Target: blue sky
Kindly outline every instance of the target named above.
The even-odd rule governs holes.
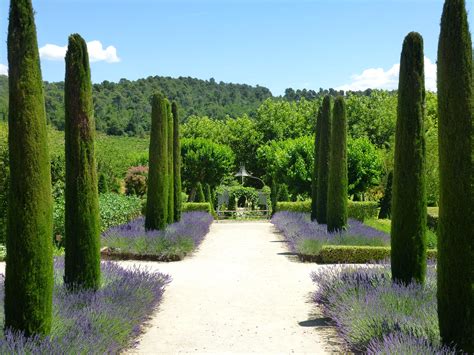
[[[97,41],[91,51],[91,58],[97,61],[92,64],[93,81],[117,81],[121,78],[136,79],[153,75],[178,77],[189,76],[204,79],[214,78],[218,81],[257,84],[270,88],[275,95],[282,94],[286,87],[315,89],[324,88],[363,88],[367,86],[386,88],[396,87],[399,58],[404,36],[411,31],[418,31],[424,36],[427,61],[427,86],[434,86],[437,45],[443,1],[433,0],[171,0],[34,0],[39,45],[42,49],[42,64],[44,80],[57,81],[64,79],[63,47],[69,34],[79,32],[88,42]],[[0,2],[0,71],[5,70],[8,0]],[[473,1],[467,1],[470,20],[473,24]]]

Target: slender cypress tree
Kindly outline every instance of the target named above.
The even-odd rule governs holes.
[[[270,196],[272,211],[272,216],[277,212],[278,196],[278,184],[275,177],[272,177],[271,182],[271,187]]]
[[[66,160],[65,199],[65,282],[71,288],[98,289],[100,285],[100,240],[98,194],[98,185],[94,152],[94,141],[95,125],[93,115],[92,87],[87,44],[79,34],[70,35],[66,61],[65,94],[65,156]]]
[[[423,39],[418,33],[411,32],[407,35],[404,41],[400,65],[400,74],[398,96],[398,114],[396,130],[395,153],[392,204],[391,244],[391,263],[393,280],[407,284],[413,281],[424,283],[426,271],[426,221],[427,215],[425,183],[425,144],[424,121],[425,91],[424,68]]]
[[[393,171],[390,171],[388,175],[383,198],[381,200],[380,205],[380,209],[378,217],[380,219],[389,219],[391,216],[392,191],[393,179]]]
[[[161,230],[165,228],[167,224],[168,208],[168,192],[169,188],[168,177],[168,107],[167,109],[168,101],[160,94],[154,94],[152,98],[152,125],[150,135],[149,162],[149,168],[145,225],[146,230]]]
[[[53,275],[52,236],[53,203],[51,189],[51,171],[49,156],[43,88],[33,9],[31,0],[15,0],[10,3],[8,38],[9,84],[9,132],[10,184],[7,229],[7,256],[5,287],[5,327],[24,332],[28,336],[35,334],[48,334],[51,330]]]
[[[281,202],[288,202],[290,201],[289,190],[288,192],[288,187],[286,184],[282,184],[279,186],[278,197],[278,201]]]
[[[314,149],[314,164],[312,178],[312,190],[311,213],[311,220],[313,221],[317,220],[317,188],[318,166],[319,164],[318,159],[319,145],[320,139],[321,123],[322,119],[321,118],[322,112],[321,107],[318,111],[316,126]]]
[[[172,105],[173,123],[174,127],[173,132],[174,136],[173,143],[173,165],[174,187],[174,221],[178,223],[181,219],[182,201],[182,194],[181,171],[181,150],[180,139],[179,126],[180,126],[177,103],[173,101]]]
[[[331,126],[332,124],[332,97],[328,95],[323,100],[321,116],[320,133],[319,135],[320,141],[318,149],[318,163],[317,172],[318,170],[317,185],[316,217],[319,224],[327,224],[327,204],[328,182],[329,165],[330,155]]]
[[[446,0],[441,21],[441,30],[438,51],[438,95],[439,129],[440,195],[440,201],[438,235],[438,312],[440,332],[444,344],[453,342],[466,353],[474,353],[474,199],[474,138],[472,98],[472,46],[464,0]]]
[[[206,201],[202,185],[199,181],[196,186],[196,193],[195,202],[200,203],[206,202]]]
[[[212,211],[214,210],[212,195],[211,188],[209,184],[205,184],[205,190],[204,188],[205,197],[205,201],[209,203]]]
[[[332,125],[330,152],[330,160],[328,181],[327,228],[329,232],[340,231],[344,229],[347,224],[348,177],[347,158],[347,129],[346,108],[343,96],[336,97],[334,108],[334,115]]]
[[[174,197],[175,199],[174,190],[174,164],[173,160],[174,156],[174,127],[172,110],[171,105],[168,101],[167,104],[167,108],[168,130],[168,181],[169,185],[168,196],[168,211],[167,220],[168,224],[174,223]]]

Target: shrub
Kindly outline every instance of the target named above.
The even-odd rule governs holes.
[[[212,215],[212,209],[210,203],[206,202],[199,203],[195,202],[190,202],[188,203],[183,203],[182,208],[182,212],[191,212],[196,211],[207,212]]]
[[[135,195],[141,197],[147,194],[147,184],[149,168],[145,166],[137,166],[135,167],[130,167],[127,172],[125,179],[125,183],[126,191],[127,195]]]
[[[278,202],[289,202],[290,200],[290,198],[288,190],[288,186],[285,184],[281,184],[278,189]]]
[[[378,208],[378,203],[373,201],[362,202],[348,201],[348,217],[364,222],[367,219],[373,218],[377,218],[379,209]]]
[[[428,228],[434,231],[437,231],[438,227],[439,212],[439,208],[437,207],[428,207],[427,220],[427,224]]]
[[[286,212],[284,211],[291,212],[310,213],[311,211],[311,203],[310,199],[305,201],[291,202],[278,202],[277,207],[277,211],[280,212]]]

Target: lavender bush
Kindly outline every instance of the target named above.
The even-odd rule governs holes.
[[[68,292],[63,283],[64,261],[61,257],[55,260],[55,281],[53,299],[53,324],[51,336],[46,337],[26,338],[21,334],[8,330],[0,334],[0,353],[31,354],[63,354],[116,353],[123,349],[134,345],[134,340],[140,332],[141,324],[146,321],[162,298],[164,288],[170,280],[168,276],[157,273],[150,273],[145,270],[137,268],[126,270],[111,262],[102,263],[102,277],[103,285],[97,292],[85,291],[74,293]],[[4,293],[4,279],[1,275],[0,290],[0,297],[3,303]],[[3,306],[0,310],[1,321],[3,321]]]
[[[365,225],[359,221],[351,219],[348,222],[348,229],[342,232],[332,233],[327,233],[327,226],[312,222],[308,213],[285,212],[277,212],[273,217],[271,221],[283,234],[288,242],[290,249],[294,252],[309,255],[313,255],[318,254],[323,245],[329,245],[386,246],[390,245],[390,238],[388,234]]]
[[[189,212],[183,213],[181,221],[170,225],[163,231],[145,231],[143,218],[139,218],[131,222],[117,227],[113,227],[102,234],[101,242],[103,246],[120,253],[147,256],[155,256],[159,259],[181,259],[200,245],[205,236],[209,231],[213,218],[209,213],[201,212]]]
[[[428,270],[426,284],[422,285],[414,283],[406,286],[392,283],[389,265],[376,265],[370,267],[340,266],[322,269],[312,274],[312,279],[319,286],[313,299],[322,306],[324,314],[334,320],[340,334],[352,349],[358,352],[365,352],[393,354],[416,353],[447,353],[452,350],[440,347],[440,339],[437,315],[436,284],[435,266],[431,264]],[[421,351],[409,351],[412,349],[421,349]]]

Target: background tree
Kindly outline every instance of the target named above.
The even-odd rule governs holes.
[[[9,86],[9,102],[10,108],[8,117],[9,127],[10,187],[8,206],[7,243],[8,260],[6,265],[5,286],[5,327],[23,332],[28,336],[35,334],[48,334],[51,328],[52,310],[53,266],[52,245],[51,238],[53,230],[52,221],[52,208],[51,175],[43,90],[34,16],[31,0],[15,0],[10,3],[8,38]]]
[[[329,232],[342,231],[347,224],[348,179],[347,156],[347,126],[345,102],[343,96],[338,96],[335,101],[331,136],[328,180],[327,228]]]
[[[445,344],[455,343],[461,349],[468,353],[474,352],[474,202],[474,167],[472,89],[472,46],[464,0],[446,0],[441,21],[441,30],[438,51],[438,83],[439,129],[440,193],[440,202],[438,234],[438,310],[440,334]]]
[[[167,109],[168,101],[160,94],[155,94],[152,98],[152,125],[150,138],[149,159],[149,169],[146,210],[145,227],[148,230],[161,230],[165,228],[167,223],[168,204],[168,191],[169,187],[168,178],[168,128],[168,107]]]
[[[320,141],[318,155],[318,160],[317,197],[316,208],[317,222],[320,224],[327,224],[327,208],[328,176],[330,160],[330,147],[332,124],[332,96],[327,96],[323,99],[321,118],[321,126]]]
[[[174,193],[174,221],[178,223],[181,219],[182,199],[181,165],[181,156],[180,133],[179,129],[180,125],[179,113],[178,107],[176,102],[172,102],[173,128],[173,159]]]
[[[174,201],[175,197],[174,192],[174,160],[173,162],[174,154],[173,150],[174,146],[174,123],[172,109],[171,105],[168,100],[167,105],[167,113],[168,125],[167,129],[168,139],[167,146],[168,144],[168,181],[169,185],[168,194],[168,204],[167,223],[171,224],[175,221],[174,214]]]
[[[317,219],[317,188],[318,166],[318,155],[320,138],[321,124],[321,113],[322,115],[321,108],[318,112],[316,126],[315,138],[314,147],[314,159],[313,172],[311,181],[312,181],[311,189],[312,193],[311,200],[311,220],[314,221]]]
[[[95,128],[93,116],[92,87],[87,44],[79,34],[69,36],[69,43],[66,55],[65,106],[66,187],[65,196],[65,235],[66,239],[65,250],[65,283],[71,288],[98,289],[100,285],[100,239],[98,193],[98,186],[94,150],[94,140]]]
[[[425,89],[423,39],[418,33],[412,32],[406,36],[403,45],[400,66],[398,114],[396,132],[392,206],[391,241],[391,264],[393,280],[407,284],[413,281],[424,283],[426,270],[426,220],[427,216],[425,178],[425,140],[424,121]]]

